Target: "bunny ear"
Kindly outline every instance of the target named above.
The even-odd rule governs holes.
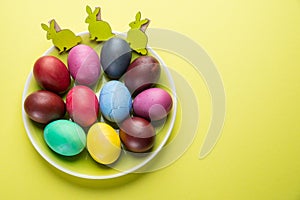
[[[100,11],[100,7],[96,7],[94,12],[92,13],[95,15],[97,15]]]
[[[141,20],[141,25],[147,24],[149,21],[148,19],[145,19]]]
[[[147,19],[141,20],[141,25],[140,30],[143,32],[145,32],[148,26],[149,26],[150,20],[146,18]]]
[[[86,11],[89,15],[92,14],[92,10],[90,6],[89,8],[88,4],[86,7]]]
[[[49,27],[45,24],[42,23],[41,26],[43,30],[48,31],[49,29]]]
[[[50,23],[50,28],[49,29],[50,31],[55,30],[57,32],[61,31],[61,29],[55,20],[56,19],[52,19],[49,23]]]
[[[56,21],[52,20],[50,22],[50,29],[54,29],[55,27],[55,22]]]
[[[139,11],[136,15],[135,19],[137,20],[135,21],[140,21],[141,17],[141,12]]]

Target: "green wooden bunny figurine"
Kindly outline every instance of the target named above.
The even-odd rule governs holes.
[[[88,28],[90,35],[90,40],[103,41],[105,41],[109,39],[114,36],[114,35],[110,26],[108,23],[102,20],[101,19],[101,12],[100,7],[96,7],[93,13],[92,10],[89,6],[86,6],[86,11],[88,15],[88,16],[85,21],[85,22],[89,24]]]
[[[52,39],[53,44],[58,48],[60,54],[61,53],[69,50],[73,47],[80,43],[82,40],[80,36],[76,36],[71,30],[67,29],[64,29],[62,31],[54,19],[49,22],[50,24],[49,28],[46,24],[43,24],[42,22],[41,26],[46,32],[47,30],[47,38],[48,40]]]
[[[150,20],[149,19],[145,19],[141,20],[141,12],[138,12],[135,17],[135,21],[132,22],[128,25],[132,28],[127,32],[127,40],[129,43],[131,48],[138,53],[144,55],[146,55],[148,51],[147,52],[146,45],[147,47],[148,38],[146,34],[145,33],[146,29],[148,26],[150,22]]]

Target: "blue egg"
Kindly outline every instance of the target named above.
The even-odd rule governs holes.
[[[103,87],[100,92],[99,100],[100,108],[101,112],[105,119],[109,120],[109,121],[117,123],[121,122],[127,118],[128,117],[129,117],[132,106],[132,100],[131,95],[129,91],[125,85],[121,82],[119,81],[114,80],[107,82]]]

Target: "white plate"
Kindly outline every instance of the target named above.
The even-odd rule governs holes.
[[[173,99],[173,107],[165,122],[159,127],[157,127],[157,134],[154,146],[150,152],[138,156],[135,154],[123,150],[118,161],[111,165],[107,166],[97,163],[90,156],[86,149],[83,152],[76,156],[71,157],[67,157],[59,155],[50,150],[46,144],[43,137],[43,130],[44,126],[36,123],[29,119],[26,114],[23,107],[22,112],[24,125],[28,136],[32,144],[39,154],[50,164],[56,168],[68,174],[78,177],[89,179],[108,179],[122,176],[135,171],[145,165],[155,157],[166,143],[171,134],[176,117],[177,104],[175,86],[173,79],[168,69],[163,61],[156,52],[149,48],[149,54],[155,57],[161,63],[161,76],[157,87],[162,87],[170,93]],[[33,92],[40,89],[33,76],[31,71],[26,81],[23,93],[23,102],[28,95]],[[89,40],[89,34],[85,32],[79,34],[83,39],[82,43],[93,47],[99,54],[103,43],[97,43]],[[66,63],[67,57],[67,52],[60,55],[55,47],[52,47],[46,51],[44,55],[52,55],[56,56]],[[107,81],[106,77],[102,75],[98,85],[95,89],[95,93],[98,95],[103,84]],[[133,54],[133,58],[137,56],[137,54]]]

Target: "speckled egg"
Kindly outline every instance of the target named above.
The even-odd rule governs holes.
[[[126,87],[122,82],[114,80],[107,82],[103,87],[100,92],[99,99],[100,109],[103,116],[109,121],[118,123],[129,117],[132,106],[132,99],[130,93]]]
[[[80,126],[73,122],[68,120],[57,120],[50,123],[45,127],[44,132],[44,139],[47,145],[55,152],[61,155],[68,156],[73,156],[78,154],[85,148],[86,144],[86,135],[84,131]]]
[[[159,88],[152,88],[145,90],[136,96],[133,102],[133,110],[136,116],[139,116],[143,118],[147,119],[151,121],[155,121],[160,120],[164,118],[168,115],[171,110],[173,103],[172,98],[168,92],[163,89]]]
[[[100,76],[101,72],[99,57],[96,51],[92,48],[86,45],[82,44],[81,44],[72,48],[69,53],[67,61],[68,63],[68,67],[71,75],[75,81],[76,85],[85,85],[90,87],[95,85],[97,82]]]
[[[119,79],[126,71],[130,63],[132,55],[132,51],[128,43],[124,40],[120,38],[114,37],[105,42],[102,48],[100,56],[101,65],[103,69],[107,76],[111,79]]]
[[[98,122],[91,126],[88,132],[87,137],[87,149],[92,158],[99,163],[104,164],[110,164],[114,162],[119,158],[121,151],[121,144],[120,139],[117,133],[112,127],[107,124],[100,122]]]

